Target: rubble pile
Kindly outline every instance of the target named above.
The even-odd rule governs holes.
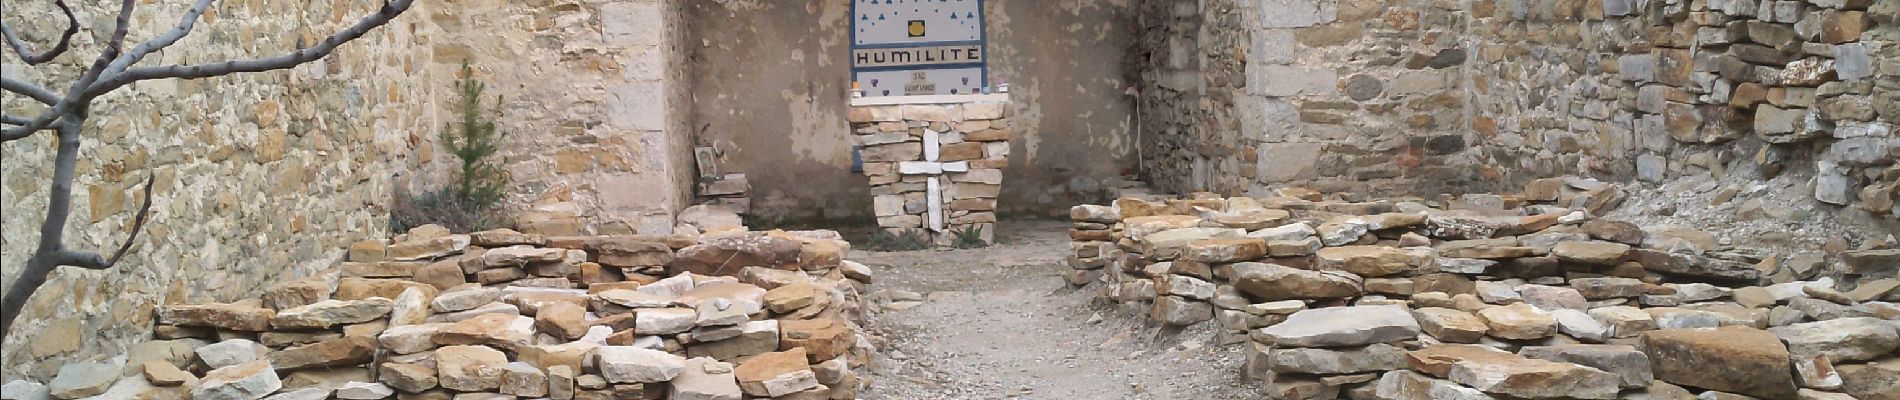
[[[1121,198],[1113,206],[1083,205],[1072,208],[1070,284],[1098,285],[1102,299],[1167,326],[1213,324],[1224,343],[1248,345],[1245,374],[1280,399],[1698,398],[1831,399],[1900,399],[1900,251],[1876,239],[1861,248],[1824,252],[1797,252],[1736,246],[1696,227],[1644,226],[1598,218],[1627,197],[1616,185],[1576,177],[1535,180],[1521,194],[1445,196],[1435,200],[1346,201],[1303,188],[1282,189],[1269,199],[1198,194],[1179,199]]]
[[[389,242],[366,241],[353,245],[337,273],[284,283],[266,289],[260,298],[225,304],[176,304],[159,306],[155,340],[134,347],[124,356],[105,361],[66,365],[48,384],[20,381],[6,384],[6,399],[192,399],[196,400],[437,399],[853,399],[868,381],[859,376],[874,351],[859,329],[864,310],[860,295],[871,280],[869,268],[843,259],[850,246],[833,231],[732,232],[705,236],[546,236],[502,230],[457,234],[429,225]]]

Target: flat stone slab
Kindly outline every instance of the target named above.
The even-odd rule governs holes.
[[[1339,307],[1303,310],[1293,314],[1284,322],[1256,331],[1256,338],[1268,343],[1291,347],[1317,347],[1358,346],[1414,339],[1420,332],[1420,327],[1406,307],[1394,305]]]

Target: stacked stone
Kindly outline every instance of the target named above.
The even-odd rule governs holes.
[[[1064,276],[1071,285],[1081,286],[1101,278],[1103,269],[1115,258],[1119,256],[1120,250],[1113,242],[1116,233],[1113,229],[1121,220],[1121,215],[1111,207],[1087,205],[1072,208],[1070,214],[1072,224],[1068,234],[1072,240],[1070,247],[1071,253],[1067,259],[1068,264],[1072,269]]]
[[[938,245],[950,245],[956,232],[980,229],[982,242],[993,243],[996,205],[1002,185],[1002,171],[1008,164],[1010,130],[1006,102],[979,101],[955,104],[924,104],[853,106],[848,115],[860,153],[864,173],[870,180],[874,211],[880,227],[893,234],[929,229],[932,207],[940,210],[942,231],[930,232]],[[932,178],[942,187],[938,196],[930,192]]]
[[[721,207],[732,210],[737,213],[744,214],[750,212],[751,198],[749,181],[744,173],[732,173],[721,176],[715,180],[702,181],[699,185],[698,194],[701,198],[701,204]]]
[[[1295,187],[1268,198],[1224,198],[1207,194],[1157,201],[1123,198],[1114,207],[1079,206],[1071,214],[1078,221],[1112,212],[1122,218],[1105,231],[1124,255],[1108,259],[1101,295],[1166,325],[1192,325],[1213,319],[1224,343],[1248,343],[1246,375],[1264,383],[1275,399],[1615,398],[1718,398],[1741,395],[1775,399],[1822,398],[1893,399],[1900,383],[1900,250],[1874,247],[1836,252],[1779,254],[1776,249],[1731,247],[1710,233],[1684,227],[1649,227],[1594,217],[1617,207],[1624,193],[1613,185],[1582,178],[1535,180],[1520,194],[1351,202]],[[1079,246],[1100,238],[1071,231]]]
[[[159,306],[154,340],[108,362],[66,365],[48,385],[19,381],[7,384],[8,399],[143,398],[149,396],[219,400],[525,398],[580,399],[853,399],[866,382],[858,375],[871,355],[856,323],[864,318],[859,294],[871,279],[867,267],[841,258],[849,248],[833,231],[742,232],[700,237],[547,237],[502,230],[455,235],[433,226],[412,231],[392,244],[358,243],[338,273],[268,287],[261,298],[231,303]]]

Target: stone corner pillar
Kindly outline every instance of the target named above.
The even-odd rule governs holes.
[[[870,180],[874,211],[881,229],[894,234],[915,230],[926,232],[939,247],[952,244],[958,233],[977,228],[984,243],[994,243],[995,210],[1010,149],[1009,99],[1007,94],[853,98],[848,116],[864,174]]]

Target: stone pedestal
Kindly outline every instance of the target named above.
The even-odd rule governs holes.
[[[893,235],[915,230],[925,232],[941,247],[953,244],[957,236],[975,233],[985,244],[993,242],[998,197],[1009,150],[1008,95],[927,96],[854,99],[848,117],[859,149],[863,172],[870,180],[875,215],[882,228]]]

